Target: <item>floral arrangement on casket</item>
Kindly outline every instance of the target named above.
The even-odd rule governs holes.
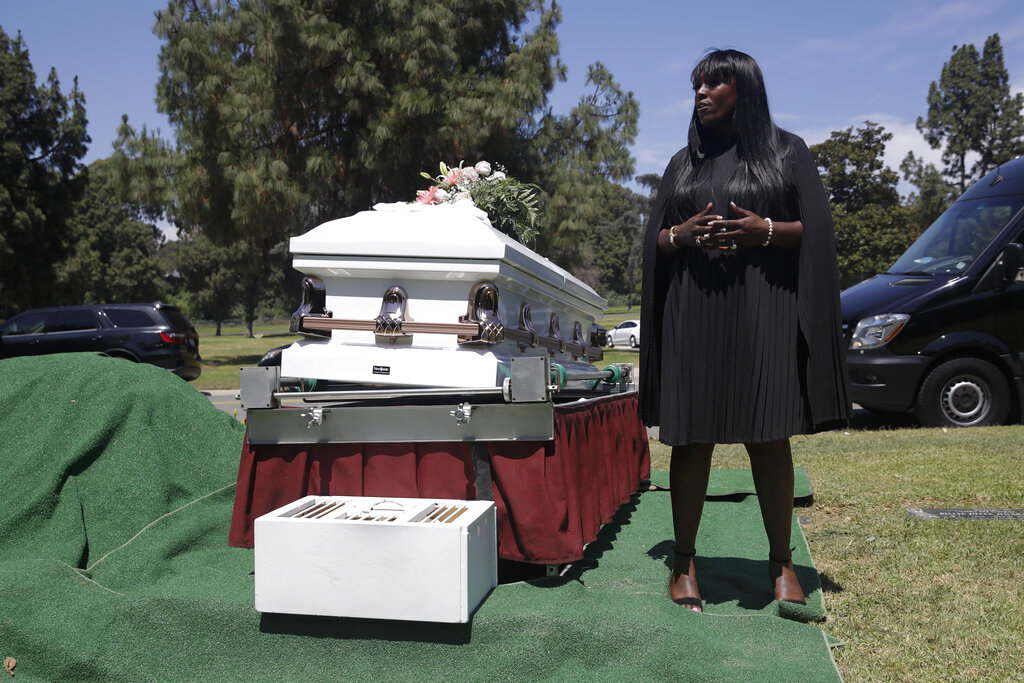
[[[493,171],[490,162],[481,161],[471,167],[449,167],[444,162],[440,162],[440,175],[434,177],[425,172],[420,175],[434,183],[428,189],[419,191],[415,203],[430,205],[468,201],[485,212],[494,228],[526,245],[530,246],[537,236],[536,221],[538,213],[536,192],[540,189],[535,185],[523,183],[507,175],[503,167],[496,164]]]

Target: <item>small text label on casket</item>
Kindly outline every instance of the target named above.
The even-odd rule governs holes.
[[[374,365],[372,369],[373,374],[378,375],[390,375],[390,366]]]

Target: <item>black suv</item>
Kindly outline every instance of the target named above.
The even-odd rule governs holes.
[[[168,304],[151,303],[147,304],[108,304],[69,306],[29,310],[13,316],[0,325],[0,358],[70,352],[101,352],[110,356],[148,363],[164,368],[187,380],[194,380],[201,375],[198,335],[192,325],[178,308]]]

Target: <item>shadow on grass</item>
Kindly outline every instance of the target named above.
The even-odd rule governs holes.
[[[767,559],[762,560],[734,557],[708,557],[697,555],[697,571],[700,578],[701,594],[707,603],[712,604],[736,601],[737,606],[744,609],[761,610],[774,601],[769,575],[769,563]],[[794,569],[801,586],[808,595],[821,587],[819,575],[815,568],[795,563]]]
[[[913,412],[900,413],[892,412],[870,411],[858,407],[852,412],[850,428],[860,430],[885,430],[911,428],[916,428],[920,426]]]
[[[584,578],[585,573],[598,567],[602,556],[614,547],[614,543],[623,527],[629,524],[632,513],[636,511],[640,493],[634,493],[627,502],[621,505],[611,520],[601,528],[595,540],[585,547],[583,557],[578,561],[567,564],[564,572],[556,576],[532,576],[528,574],[530,565],[523,566],[524,575],[518,580],[527,580],[534,586],[545,588],[556,588],[572,582],[585,583]],[[544,565],[531,565],[539,569],[533,571],[543,571]]]
[[[819,575],[822,588],[822,591],[828,593],[841,593],[844,589],[841,584],[831,579],[827,574],[822,572]]]
[[[706,556],[698,553],[695,560],[701,596],[706,604],[711,605],[735,602],[737,607],[754,611],[762,611],[775,601],[769,578],[769,563],[767,559],[757,560],[732,556]],[[779,603],[779,616],[804,622],[819,621],[825,616],[814,604],[809,606]],[[819,573],[812,567],[795,563],[794,569],[801,586],[808,595],[822,587]],[[665,540],[648,549],[648,556],[662,560],[665,566],[665,578],[666,584],[673,567],[674,541]]]
[[[418,642],[457,645],[470,643],[472,634],[472,616],[469,623],[458,624],[331,617],[273,614],[263,613],[260,620],[260,632],[270,634],[282,634],[343,640],[378,640],[396,642]]]
[[[734,603],[738,608],[761,612],[775,601],[770,587],[768,559],[753,559],[731,556],[715,556],[697,555],[697,569],[700,576],[702,596],[707,604]],[[587,572],[598,568],[604,555],[612,550],[620,533],[630,522],[639,502],[639,494],[634,494],[628,502],[622,506],[612,520],[603,527],[596,540],[586,547],[582,560],[569,565],[561,575],[529,580],[530,584],[539,588],[557,588],[572,582],[586,584]],[[818,605],[805,606],[779,603],[779,616],[803,622],[819,621],[825,616]],[[665,565],[664,580],[666,584],[671,571],[675,547],[672,539],[664,539],[647,550],[647,556]],[[818,573],[813,566],[797,564],[795,570],[802,587],[808,595],[823,588]],[[831,581],[828,587],[835,592],[842,589]]]

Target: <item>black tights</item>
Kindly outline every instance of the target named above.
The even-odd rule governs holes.
[[[772,442],[746,444],[751,466],[755,488],[768,540],[770,557],[782,560],[788,558],[790,553],[794,484],[792,455],[788,438]],[[707,490],[714,444],[691,444],[672,448],[670,471],[670,482],[674,532],[677,552],[693,553]]]

